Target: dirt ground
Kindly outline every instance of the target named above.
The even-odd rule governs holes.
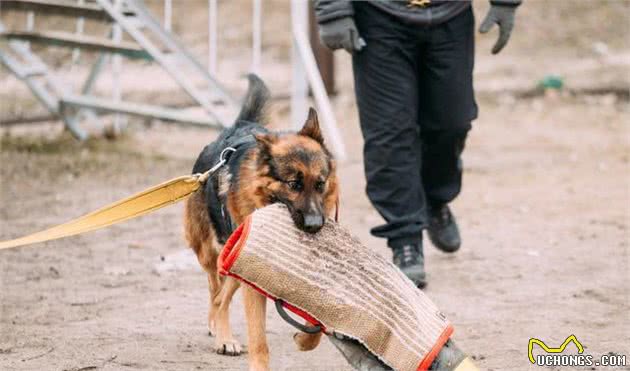
[[[630,130],[629,84],[630,46],[627,37],[630,2],[555,2],[547,9],[544,2],[531,1],[521,8],[513,42],[496,58],[487,53],[496,35],[479,39],[476,78],[480,115],[467,141],[463,192],[453,205],[465,244],[457,254],[445,255],[426,243],[429,285],[425,292],[441,307],[455,326],[454,340],[485,370],[537,370],[527,359],[527,341],[534,336],[555,347],[573,333],[594,357],[610,352],[625,355],[630,364]],[[182,237],[182,207],[181,203],[144,217],[95,232],[43,244],[0,252],[0,370],[246,370],[247,354],[235,358],[215,354],[206,327],[207,281]],[[79,144],[65,134],[58,123],[3,127],[0,145],[0,240],[15,237],[67,220],[172,177],[189,173],[198,151],[217,134],[207,130],[132,121],[124,136],[115,141],[96,139]],[[339,168],[342,187],[341,219],[368,247],[388,256],[384,241],[369,236],[369,229],[382,221],[365,196],[360,137],[348,57],[338,52],[337,63],[339,93],[333,103],[350,156]],[[269,307],[267,314],[272,370],[351,370],[327,341],[313,352],[298,353],[291,339],[294,330]],[[0,116],[38,111],[18,81],[0,72]],[[265,49],[263,75],[276,90],[286,89],[286,74],[275,74],[287,65],[287,45],[270,37]],[[543,96],[528,93],[546,73],[564,77],[568,92]],[[233,305],[232,322],[236,338],[246,344],[246,332],[240,294]],[[277,101],[273,114],[278,127],[287,126],[288,101]],[[573,15],[561,32],[546,34],[542,17],[557,25],[566,13]],[[221,37],[238,44],[248,39],[229,27]],[[246,65],[234,50],[225,54],[222,64]],[[166,98],[175,94],[157,81],[154,96]],[[285,11],[287,6],[276,0],[270,12]],[[150,68],[130,65],[128,75]],[[478,21],[487,4],[478,2]],[[225,6],[225,12],[235,12],[233,3]],[[267,27],[281,28],[286,19]],[[232,84],[242,89],[242,79]],[[196,19],[189,27],[204,22]]]

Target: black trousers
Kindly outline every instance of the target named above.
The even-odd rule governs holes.
[[[474,19],[471,7],[443,24],[424,27],[407,24],[379,10],[366,2],[354,2],[356,24],[367,45],[362,51],[354,54],[353,65],[356,94],[364,143],[364,160],[368,198],[387,223],[370,230],[374,236],[387,238],[390,246],[417,242],[427,224],[427,205],[451,202],[460,192],[462,180],[462,168],[460,156],[463,151],[466,135],[477,115],[477,107],[474,97],[472,76],[474,61]]]

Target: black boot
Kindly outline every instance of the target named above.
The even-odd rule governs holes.
[[[447,204],[442,204],[431,207],[429,211],[429,219],[428,234],[432,242],[436,247],[445,252],[450,253],[457,251],[460,247],[461,241],[459,230],[456,221]]]
[[[426,286],[426,274],[424,268],[424,259],[421,242],[414,244],[410,244],[394,247],[392,247],[393,253],[393,262],[417,287],[422,288]]]

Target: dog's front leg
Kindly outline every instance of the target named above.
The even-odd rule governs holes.
[[[243,293],[248,335],[248,341],[249,363],[250,371],[265,371],[269,369],[269,353],[266,336],[266,298],[255,290],[249,287],[244,287]]]

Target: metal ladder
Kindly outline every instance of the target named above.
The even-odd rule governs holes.
[[[0,62],[8,68],[15,76],[26,84],[35,96],[44,106],[49,112],[56,116],[61,118],[68,129],[74,136],[81,140],[85,139],[87,135],[85,131],[79,127],[76,115],[64,114],[63,109],[58,97],[63,96],[69,93],[68,89],[54,78],[46,64],[30,50],[29,46],[26,42],[14,40],[9,40],[7,47],[0,48]],[[4,32],[4,26],[0,22],[0,32]]]
[[[154,18],[141,0],[96,0],[80,4],[57,0],[40,1],[36,0],[0,0],[1,9],[39,11],[69,16],[105,20],[119,27],[133,39],[134,43],[124,42],[52,32],[9,32],[0,22],[0,38],[7,39],[6,45],[0,44],[0,60],[10,71],[27,85],[33,93],[51,113],[61,118],[69,130],[79,139],[87,138],[87,133],[78,125],[82,114],[93,120],[97,119],[97,113],[112,112],[145,116],[171,121],[214,127],[228,127],[236,115],[238,103],[174,35],[164,29],[160,23]],[[118,54],[131,58],[141,58],[157,62],[204,111],[204,115],[192,115],[183,110],[176,110],[165,107],[99,98],[91,94],[94,84],[100,73],[106,59],[109,54]],[[49,67],[29,49],[28,42],[35,42],[100,51],[100,55],[89,74],[80,93],[72,93],[69,88],[54,78]]]

